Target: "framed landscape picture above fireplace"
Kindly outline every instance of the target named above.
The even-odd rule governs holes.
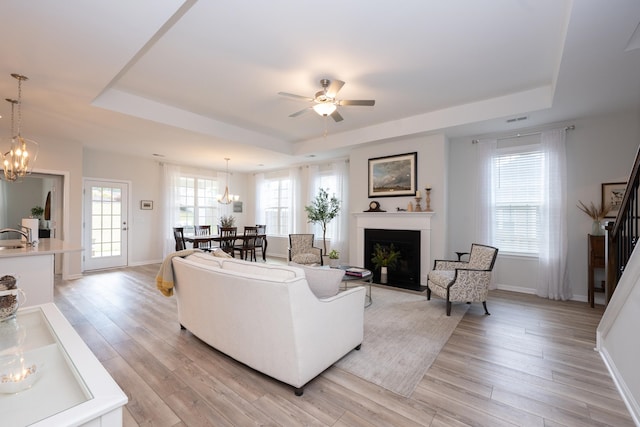
[[[374,158],[369,159],[368,178],[368,197],[416,196],[417,186],[417,152]]]

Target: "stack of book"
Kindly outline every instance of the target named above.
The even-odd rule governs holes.
[[[359,277],[365,277],[371,274],[371,272],[367,269],[355,267],[350,267],[345,270],[345,274],[352,276]]]

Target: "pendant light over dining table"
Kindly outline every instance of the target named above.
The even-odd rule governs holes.
[[[11,76],[18,80],[18,100],[6,98],[6,101],[11,102],[11,123],[10,146],[9,151],[2,153],[3,174],[6,181],[12,182],[31,173],[32,169],[37,157],[38,149],[38,143],[32,140],[23,137],[21,133],[21,90],[22,82],[29,79],[25,76],[13,73]],[[17,127],[17,132],[15,132],[14,113],[14,107],[17,105],[18,110]]]
[[[235,201],[239,201],[239,195],[230,194],[229,189],[228,180],[229,182],[229,176],[228,165],[230,158],[225,158],[226,162],[226,182],[224,194],[218,195],[217,199],[218,203],[227,205]]]

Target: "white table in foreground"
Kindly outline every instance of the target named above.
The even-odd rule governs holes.
[[[122,426],[122,408],[128,401],[127,397],[58,309],[53,303],[19,309],[16,318],[0,322],[0,353],[3,357],[20,352],[28,363],[36,365],[39,376],[31,388],[12,394],[0,394],[0,412],[3,426],[118,426]],[[4,364],[0,369],[8,369]]]

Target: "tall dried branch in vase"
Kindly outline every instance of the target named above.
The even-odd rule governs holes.
[[[579,201],[579,205],[577,207],[595,221],[601,221],[604,219],[611,209],[610,205],[604,204],[606,205],[600,205],[596,206],[592,201],[588,207],[583,202]]]

